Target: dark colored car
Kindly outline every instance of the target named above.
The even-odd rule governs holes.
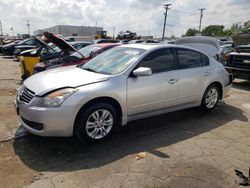
[[[50,33],[45,37],[49,38],[49,41],[53,43],[61,49],[64,53],[62,57],[49,60],[38,63],[34,68],[35,73],[43,71],[49,69],[58,67],[82,64],[86,63],[88,60],[105,51],[113,47],[120,45],[121,44],[115,43],[107,43],[95,44],[87,46],[83,48],[78,51],[72,46],[64,40],[55,36],[56,35],[54,35]]]
[[[227,71],[233,74],[234,78],[244,79],[246,80],[250,80],[250,44],[246,45],[241,45],[233,49],[232,52],[228,53],[226,59],[225,67]]]
[[[12,56],[13,55],[17,55],[21,52],[29,49],[33,49],[38,47],[39,45],[40,44],[36,41],[35,37],[31,37],[33,38],[30,38],[23,40],[19,42],[13,42],[2,46],[2,51],[4,55],[8,55]]]
[[[20,56],[36,57],[40,57],[40,61],[44,61],[56,58],[63,56],[63,54],[62,50],[52,43],[47,43],[49,44],[40,45],[38,48],[34,49],[27,50],[20,53]]]

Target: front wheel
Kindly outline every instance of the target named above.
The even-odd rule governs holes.
[[[81,140],[85,140],[93,142],[102,140],[108,137],[116,126],[117,126],[118,121],[117,114],[115,108],[111,105],[107,103],[98,103],[100,104],[95,104],[80,112],[76,120],[75,127],[75,133],[77,137]]]
[[[219,98],[220,91],[219,90],[218,86],[214,84],[213,84],[209,86],[206,90],[203,96],[202,103],[201,102],[201,107],[206,111],[212,111],[216,106],[218,102]]]

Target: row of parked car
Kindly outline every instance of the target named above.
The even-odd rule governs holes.
[[[17,57],[21,64],[21,76],[23,80],[24,80],[33,74],[49,69],[63,66],[67,66],[86,63],[85,62],[103,52],[113,47],[128,43],[160,43],[154,40],[120,40],[122,41],[111,39],[102,39],[96,40],[92,42],[81,41],[73,42],[69,42],[50,33],[45,32],[44,36],[45,41],[38,38],[34,37],[21,41],[17,42],[13,42],[7,45],[3,45],[1,50],[4,55],[8,55]]]
[[[200,106],[205,111],[210,111],[215,108],[219,100],[226,96],[232,82],[232,76],[225,70],[224,66],[215,59],[219,53],[219,45],[218,40],[208,37],[195,37],[178,39],[175,45],[169,44],[158,44],[138,43],[130,44],[112,43],[92,44],[77,50],[70,44],[50,33],[44,33],[46,43],[40,40],[40,48],[24,52],[18,55],[24,75],[29,71],[29,75],[40,72],[26,79],[18,91],[15,104],[20,123],[31,133],[42,136],[77,136],[80,140],[97,141],[105,139],[112,133],[114,129],[134,120],[192,107]],[[50,51],[57,52],[63,54],[52,58],[46,55]],[[39,63],[35,64],[31,62],[38,59]],[[32,69],[28,67],[32,64],[36,66]],[[23,56],[25,52],[29,56]]]

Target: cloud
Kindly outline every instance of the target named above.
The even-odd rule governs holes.
[[[118,0],[52,0],[6,0],[0,2],[0,18],[3,24],[4,33],[11,33],[9,28],[13,27],[15,33],[27,33],[26,21],[29,20],[31,25],[31,31],[41,29],[60,24],[69,25],[80,25],[93,26],[97,25],[102,27],[110,33],[107,34],[112,35],[114,26],[116,33],[122,30],[131,30],[143,35],[150,33],[157,37],[161,37],[163,24],[164,14],[163,3],[172,3],[172,6],[168,13],[166,32],[168,37],[172,32],[177,36],[184,34],[188,28],[198,28],[200,13],[197,9],[205,7],[202,25],[203,28],[210,24],[222,24],[228,27],[235,22],[248,20],[250,17],[248,13],[250,9],[249,0],[226,0],[222,1],[200,0]]]

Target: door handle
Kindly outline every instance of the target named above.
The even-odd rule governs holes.
[[[204,71],[204,76],[208,76],[212,73],[207,71],[205,73]]]
[[[171,79],[167,82],[170,84],[174,84],[179,80],[174,79]]]

